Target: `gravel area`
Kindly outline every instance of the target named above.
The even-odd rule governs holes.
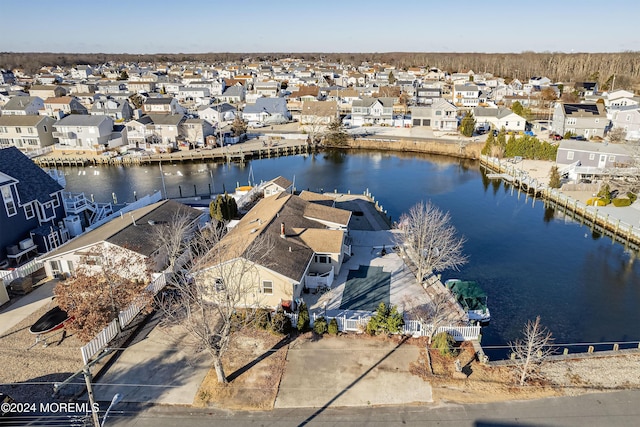
[[[0,383],[2,387],[1,391],[13,397],[16,402],[31,403],[50,402],[56,400],[51,397],[54,383],[63,381],[82,368],[83,364],[80,347],[84,344],[71,334],[61,341],[62,332],[56,331],[46,335],[47,346],[42,342],[36,344],[36,336],[29,332],[29,328],[36,320],[53,307],[55,303],[51,303],[36,311],[0,337]],[[79,376],[76,381],[83,383],[83,377]],[[66,400],[62,395],[58,400]]]
[[[603,357],[594,356],[580,359],[574,359],[552,362],[544,365],[542,371],[546,378],[555,384],[564,388],[565,394],[570,395],[582,394],[591,391],[596,392],[601,391],[640,388],[640,353],[634,353],[617,356]]]

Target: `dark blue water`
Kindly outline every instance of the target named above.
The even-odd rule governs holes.
[[[457,277],[478,281],[487,293],[492,314],[491,324],[483,330],[483,346],[503,346],[518,337],[525,323],[539,315],[544,325],[550,329],[559,344],[640,341],[640,263],[633,262],[634,256],[621,245],[593,234],[588,227],[580,225],[545,207],[540,200],[534,201],[503,183],[486,179],[475,162],[432,156],[396,155],[365,152],[361,153],[329,153],[305,157],[301,156],[253,161],[250,165],[180,164],[163,166],[165,184],[169,197],[177,197],[181,188],[183,197],[233,189],[238,184],[246,186],[251,169],[256,181],[268,180],[280,175],[294,181],[297,189],[362,192],[369,189],[394,220],[418,201],[429,199],[443,210],[450,212],[452,223],[467,240],[465,249],[470,261],[460,272],[442,271],[443,279]],[[92,193],[97,201],[109,201],[114,191],[119,202],[134,201],[133,191],[139,196],[163,188],[159,167],[131,167],[67,168],[67,190]],[[504,356],[505,349],[488,353],[493,358]]]

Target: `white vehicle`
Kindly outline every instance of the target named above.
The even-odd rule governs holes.
[[[249,128],[261,128],[266,126],[266,125],[260,122],[249,122],[248,125]]]

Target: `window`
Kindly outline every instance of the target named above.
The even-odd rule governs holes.
[[[6,127],[0,127],[0,133],[8,133],[8,131]]]
[[[329,256],[325,255],[315,255],[315,261],[316,263],[327,264],[331,262]]]
[[[593,160],[595,159],[595,155],[594,153],[590,153],[589,156],[589,160]]]
[[[611,155],[609,157],[609,162],[615,162],[615,156]]]
[[[13,216],[17,214],[17,210],[16,206],[11,190],[11,186],[4,186],[1,190],[3,200],[4,200],[5,207],[7,214],[9,217]]]
[[[34,133],[34,129],[31,127],[30,126],[27,130],[27,131],[29,134],[33,134]]]
[[[15,130],[15,132],[19,134],[20,133],[22,132],[21,127],[16,127]]]
[[[30,203],[23,206],[24,210],[26,219],[30,219],[34,217],[35,217],[35,211],[33,207],[32,203]]]
[[[573,160],[574,158],[574,153],[573,151],[569,151],[567,154],[567,160]]]
[[[568,118],[567,121],[567,125],[575,125],[576,123],[576,118]]]
[[[59,195],[58,193],[57,193],[52,196],[53,203],[53,207],[56,208],[60,206]]]
[[[45,124],[43,127],[44,132],[47,133],[48,132],[47,127]]]
[[[273,282],[271,281],[266,281],[266,280],[262,282],[262,292],[265,294],[269,294],[269,295],[273,294]]]
[[[222,279],[218,278],[216,278],[214,282],[214,287],[216,292],[221,292],[225,290],[225,287],[223,282]]]

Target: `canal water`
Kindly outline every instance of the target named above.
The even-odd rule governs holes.
[[[268,180],[280,175],[294,181],[297,189],[361,193],[368,189],[394,220],[420,200],[430,200],[450,215],[453,224],[466,239],[465,250],[470,262],[458,272],[442,271],[442,280],[454,277],[478,281],[488,295],[492,318],[491,324],[483,329],[482,343],[491,359],[506,357],[508,343],[519,337],[525,323],[539,315],[543,324],[551,331],[559,344],[583,344],[569,347],[571,352],[583,351],[589,343],[630,342],[627,346],[636,346],[640,336],[640,262],[634,262],[635,255],[618,244],[567,218],[500,181],[486,179],[477,162],[437,156],[367,152],[329,152],[315,155],[256,160],[244,166],[233,164],[180,164],[159,166],[66,168],[67,191],[92,193],[96,201],[110,201],[114,193],[119,203],[129,202],[164,186],[169,197],[189,196],[232,191],[238,185],[246,185],[253,174],[253,181]]]

